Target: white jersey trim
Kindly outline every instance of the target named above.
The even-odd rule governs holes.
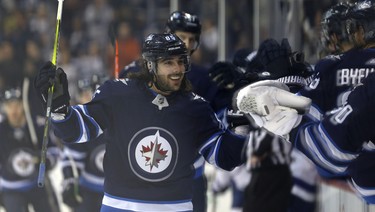
[[[184,201],[176,202],[162,202],[158,203],[154,202],[147,202],[139,200],[133,200],[122,198],[111,197],[109,194],[105,193],[103,199],[102,204],[106,206],[122,210],[133,211],[137,211],[160,212],[167,212],[188,211],[192,211],[193,207],[192,202],[188,200]]]

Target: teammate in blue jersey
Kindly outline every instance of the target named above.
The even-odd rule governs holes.
[[[317,64],[316,69],[319,73],[310,86],[300,92],[303,95],[312,99],[314,103],[311,112],[311,117],[318,121],[330,111],[345,104],[348,96],[349,90],[362,82],[369,74],[375,70],[375,63],[372,61],[375,56],[375,52],[374,48],[363,47],[361,39],[356,39],[347,34],[347,38],[356,42],[352,43],[355,47],[342,54],[332,56],[322,62]],[[351,26],[356,28],[366,23],[375,21],[375,17],[374,13],[375,9],[372,5],[365,1],[354,6],[354,8],[348,12],[348,23],[351,23]],[[340,159],[339,161],[321,160],[315,160],[319,165],[321,174],[328,177],[331,175],[341,175],[345,176],[347,173],[347,168],[349,161],[344,162]],[[302,140],[301,143],[297,142],[297,146],[306,152],[308,150],[298,144],[303,144]],[[356,34],[361,32],[360,30],[350,29],[348,29]],[[368,44],[373,38],[369,37],[366,40]],[[344,151],[339,148],[336,153]],[[315,140],[318,143],[324,141]],[[361,20],[362,16],[367,18]],[[314,135],[313,130],[310,135]],[[361,29],[366,30],[362,26]],[[301,131],[302,135],[305,132]],[[346,25],[342,27],[348,27]],[[367,30],[372,30],[367,28]]]
[[[296,138],[296,145],[317,164],[320,169],[320,173],[327,176],[350,176],[350,182],[361,197],[369,203],[375,203],[373,176],[369,171],[375,164],[371,162],[375,159],[373,144],[367,142],[362,146],[365,140],[356,143],[354,138],[349,144],[347,140],[335,135],[326,136],[329,131],[325,132],[328,128],[334,129],[345,125],[340,123],[349,118],[345,117],[358,111],[346,111],[342,109],[338,114],[329,116],[330,118],[326,118],[321,125],[306,124],[305,130],[300,130]],[[350,12],[347,27],[351,39],[356,47],[339,56],[334,59],[337,65],[331,68],[331,72],[327,71],[313,85],[311,93],[311,97],[317,99],[315,108],[320,109],[321,114],[336,107],[342,107],[348,109],[348,106],[344,106],[346,102],[349,102],[347,90],[359,85],[369,74],[375,70],[375,64],[373,61],[375,56],[374,39],[375,10],[374,5],[371,1],[364,1],[356,4]],[[351,130],[348,136],[352,137],[364,132]],[[335,98],[329,99],[327,92]],[[321,90],[321,92],[314,92],[314,90]],[[326,145],[331,146],[328,150]],[[323,137],[316,134],[323,134]],[[307,95],[305,91],[302,95]],[[304,135],[306,139],[301,139]],[[342,115],[341,119],[338,115]]]
[[[106,152],[103,165],[105,174],[104,193],[101,211],[193,211],[192,198],[192,183],[195,172],[193,165],[198,155],[203,155],[207,162],[229,171],[243,162],[241,154],[245,142],[245,137],[237,135],[224,128],[207,102],[190,91],[190,84],[185,75],[190,65],[188,52],[185,45],[175,34],[165,34],[151,34],[145,39],[142,51],[144,61],[142,70],[128,75],[128,79],[108,81],[98,88],[91,102],[83,105],[69,106],[69,96],[66,76],[61,68],[56,69],[50,62],[46,63],[35,78],[35,86],[38,93],[42,96],[46,97],[48,89],[51,85],[51,78],[55,80],[55,89],[52,107],[52,124],[55,134],[66,142],[74,143],[89,142],[102,134],[105,129],[111,138],[106,143]]]
[[[368,203],[375,203],[373,172],[369,171],[374,168],[374,144],[368,141],[373,138],[371,132],[372,121],[369,114],[372,94],[371,85],[374,77],[368,80],[366,78],[375,68],[373,60],[375,56],[374,45],[374,34],[375,14],[374,4],[370,1],[363,1],[358,3],[349,11],[345,26],[349,34],[349,39],[354,42],[354,48],[342,54],[330,57],[331,59],[321,65],[316,67],[319,74],[307,89],[300,93],[313,99],[313,104],[308,114],[304,116],[302,122],[291,132],[291,141],[295,143],[296,147],[307,156],[316,164],[321,175],[327,177],[349,177],[356,192]],[[363,83],[368,86],[360,86],[351,93],[347,91]],[[340,110],[333,110],[339,106]]]
[[[38,168],[40,157],[40,149],[42,144],[41,140],[43,133],[43,124],[38,123],[35,117],[31,118],[31,123],[28,122],[26,117],[20,88],[9,88],[1,96],[1,101],[4,111],[4,119],[0,121],[0,180],[2,196],[2,201],[5,211],[17,211],[24,212],[29,211],[29,205],[36,211],[45,211],[58,212],[59,208],[56,195],[48,176],[46,176],[45,186],[42,188],[37,188]],[[47,150],[47,175],[52,167],[55,163],[59,152],[52,139]],[[36,141],[32,136],[36,136]]]
[[[103,134],[94,140],[95,141],[79,144],[68,144],[64,145],[64,152],[62,160],[62,171],[64,176],[62,198],[64,203],[77,212],[94,211],[100,211],[102,198],[103,198],[104,173],[103,166],[103,159],[105,152],[105,134]],[[78,81],[78,93],[75,98],[77,103],[83,104],[90,101],[94,92],[98,86],[104,82],[105,77],[97,75],[93,75],[90,79],[83,79]]]

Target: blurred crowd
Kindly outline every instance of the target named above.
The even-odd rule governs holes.
[[[84,79],[89,72],[104,75],[113,75],[114,49],[111,40],[111,34],[115,34],[119,44],[119,63],[120,69],[140,56],[140,45],[145,35],[152,31],[163,31],[166,18],[170,14],[169,1],[164,0],[153,3],[142,1],[126,0],[128,1],[110,0],[78,1],[64,0],[58,55],[58,64],[65,69],[72,83],[77,81],[77,76]],[[53,47],[56,19],[57,1],[42,1],[38,0],[26,1],[22,0],[12,1],[4,0],[0,4],[0,89],[3,90],[7,87],[12,87],[19,84],[23,77],[33,75],[37,69],[41,67],[41,62],[51,58]],[[218,32],[216,18],[217,14],[216,1],[207,1],[204,5],[211,10],[201,10],[203,30],[201,41],[201,52],[194,58],[198,61],[204,61],[211,64],[217,60]],[[230,36],[230,46],[234,46],[238,39],[243,44],[248,27],[239,20],[228,25],[229,31],[236,36]],[[182,1],[188,8],[203,4],[197,1]],[[237,6],[243,6],[247,9],[249,2],[245,1]],[[235,17],[233,12],[228,14],[231,19]]]
[[[166,18],[171,13],[170,1],[162,0],[156,2],[128,0],[106,0],[82,1],[64,0],[63,15],[60,36],[58,63],[67,70],[68,75],[72,80],[78,76],[86,77],[87,72],[99,73],[105,71],[104,75],[113,75],[114,51],[110,34],[115,33],[119,42],[119,57],[120,67],[123,67],[139,56],[140,44],[145,36],[151,32],[163,31]],[[321,13],[338,0],[329,0],[318,2],[308,0],[300,1],[303,8],[294,9],[293,1],[260,2],[259,9],[262,13],[259,20],[254,20],[254,0],[244,0],[234,4],[226,4],[225,45],[225,59],[232,58],[236,50],[246,46],[254,49],[259,43],[254,42],[254,33],[253,26],[257,21],[259,25],[259,41],[267,37],[272,37],[278,39],[298,34],[300,39],[290,39],[292,48],[304,51],[308,59],[313,62],[316,57],[318,39],[319,23]],[[18,83],[24,75],[32,75],[36,69],[40,67],[40,62],[50,58],[52,53],[56,21],[57,1],[25,0],[2,0],[0,6],[0,90]],[[218,1],[212,0],[202,1],[178,1],[178,7],[198,15],[202,22],[201,44],[193,59],[197,63],[208,67],[218,60],[218,51],[220,43],[218,16]],[[288,32],[277,30],[277,20],[286,19],[275,15],[272,9],[276,6],[290,11],[279,16],[288,16],[288,21],[302,27]],[[303,17],[295,15],[301,13]]]

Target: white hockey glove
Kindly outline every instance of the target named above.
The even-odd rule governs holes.
[[[288,140],[288,136],[287,136],[293,128],[299,124],[301,120],[301,115],[298,114],[296,110],[291,108],[280,106],[275,106],[274,110],[268,115],[264,116],[260,116],[256,114],[252,113],[249,113],[250,117],[247,118],[252,119],[251,122],[252,123],[259,127],[262,127],[266,129],[274,134],[281,136],[282,136]]]
[[[288,87],[284,84],[276,80],[264,80],[249,85],[239,90],[235,96],[236,104],[237,108],[241,111],[245,113],[253,113],[258,115],[263,116],[269,115],[275,110],[276,106],[281,106],[294,109],[299,113],[303,114],[303,113],[307,112],[311,104],[311,100],[308,98],[302,96],[298,96],[290,92]]]
[[[272,113],[269,115],[264,117],[263,120],[264,120],[263,127],[269,131],[277,135],[282,136],[288,139],[287,135],[288,135],[293,128],[299,123],[301,119],[301,115],[298,115],[297,111],[294,109],[289,108],[280,106],[276,106]]]

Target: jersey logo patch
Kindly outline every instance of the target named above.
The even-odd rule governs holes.
[[[170,106],[169,105],[167,99],[162,95],[158,94],[152,102],[153,104],[157,105],[159,110],[162,110],[162,108]]]
[[[166,179],[171,176],[175,168],[177,163],[178,153],[178,146],[176,138],[168,131],[162,128],[156,127],[150,127],[141,130],[134,135],[130,142],[128,150],[128,156],[131,168],[135,175],[139,177],[144,180],[152,182],[158,182]]]
[[[30,177],[35,175],[36,173],[36,169],[35,165],[38,161],[38,158],[33,151],[27,148],[19,148],[21,149],[16,149],[10,153],[10,155],[8,161],[8,165],[9,171],[17,176],[24,177]]]

